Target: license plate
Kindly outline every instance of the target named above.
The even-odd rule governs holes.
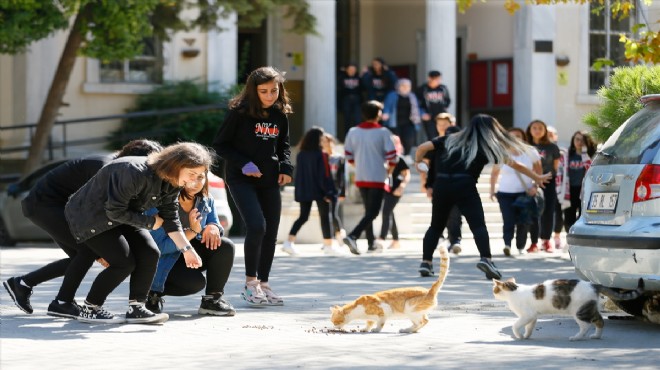
[[[592,213],[614,213],[616,208],[618,197],[618,192],[596,192],[591,194],[590,200],[588,205],[587,212]]]

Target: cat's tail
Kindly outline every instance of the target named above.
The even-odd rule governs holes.
[[[449,253],[447,249],[444,245],[439,245],[438,249],[440,256],[440,268],[437,280],[431,287],[427,294],[433,297],[435,297],[440,289],[441,289],[448,273],[450,262]]]
[[[637,289],[624,292],[620,292],[610,288],[602,286],[603,285],[594,284],[594,287],[598,293],[602,294],[610,298],[617,300],[632,300],[637,298],[641,296],[644,292],[644,282],[642,278],[639,278]]]

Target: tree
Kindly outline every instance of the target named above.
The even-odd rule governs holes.
[[[660,64],[660,32],[654,32],[651,28],[649,24],[637,24],[632,31],[639,36],[631,38],[622,35],[620,41],[625,44],[625,54],[626,58],[634,62],[640,62]],[[595,7],[595,11],[602,11],[604,6],[605,0],[505,0],[503,6],[509,13],[513,14],[521,8],[521,2],[538,5],[567,4],[566,3],[584,4],[589,3],[599,5],[601,7]],[[635,7],[636,0],[610,0],[610,8],[613,16],[623,18],[628,17]],[[460,12],[463,13],[472,6],[475,0],[456,0]],[[641,0],[647,5],[651,4],[653,0]],[[606,59],[597,62],[601,64],[609,63]],[[480,0],[484,2],[487,0]]]
[[[87,0],[64,0],[54,1],[32,0],[5,0],[0,2],[0,54],[21,54],[34,42],[45,38],[59,30],[69,29],[69,34],[38,122],[24,170],[28,172],[37,167],[40,163],[65,93],[77,55],[81,55],[106,60],[129,59],[141,53],[143,38],[155,35],[166,41],[172,33],[197,27],[203,30],[217,29],[217,21],[234,11],[239,15],[240,25],[252,26],[259,25],[267,15],[277,7],[284,6],[288,9],[285,17],[294,17],[292,33],[314,33],[315,19],[308,11],[308,5],[305,0]],[[195,8],[199,11],[194,19],[182,19],[181,10]]]

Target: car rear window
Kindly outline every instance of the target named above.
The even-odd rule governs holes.
[[[625,164],[648,164],[652,163],[660,148],[660,103],[651,103],[634,115],[619,128],[615,132],[603,145],[594,159],[592,165]]]

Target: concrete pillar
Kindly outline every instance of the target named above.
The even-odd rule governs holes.
[[[515,15],[514,38],[514,126],[524,128],[534,119],[541,119],[549,125],[556,125],[555,87],[556,69],[554,49],[555,33],[555,8],[551,6],[523,6]]]
[[[308,0],[310,13],[317,18],[317,35],[305,35],[304,74],[305,87],[304,120],[305,131],[314,126],[320,126],[327,132],[336,135],[336,96],[335,92],[336,82],[336,0]]]
[[[207,59],[207,79],[210,91],[217,91],[225,89],[233,85],[237,82],[238,44],[238,28],[236,23],[237,19],[236,13],[232,13],[228,18],[219,20],[218,25],[222,30],[214,30],[207,33],[208,46]]]
[[[428,71],[433,70],[439,70],[442,74],[442,82],[449,90],[452,102],[448,110],[451,114],[456,115],[457,90],[456,85],[458,80],[456,64],[456,2],[443,0],[426,0],[426,71],[424,71],[423,76],[427,75]],[[420,85],[426,80],[419,81]]]

